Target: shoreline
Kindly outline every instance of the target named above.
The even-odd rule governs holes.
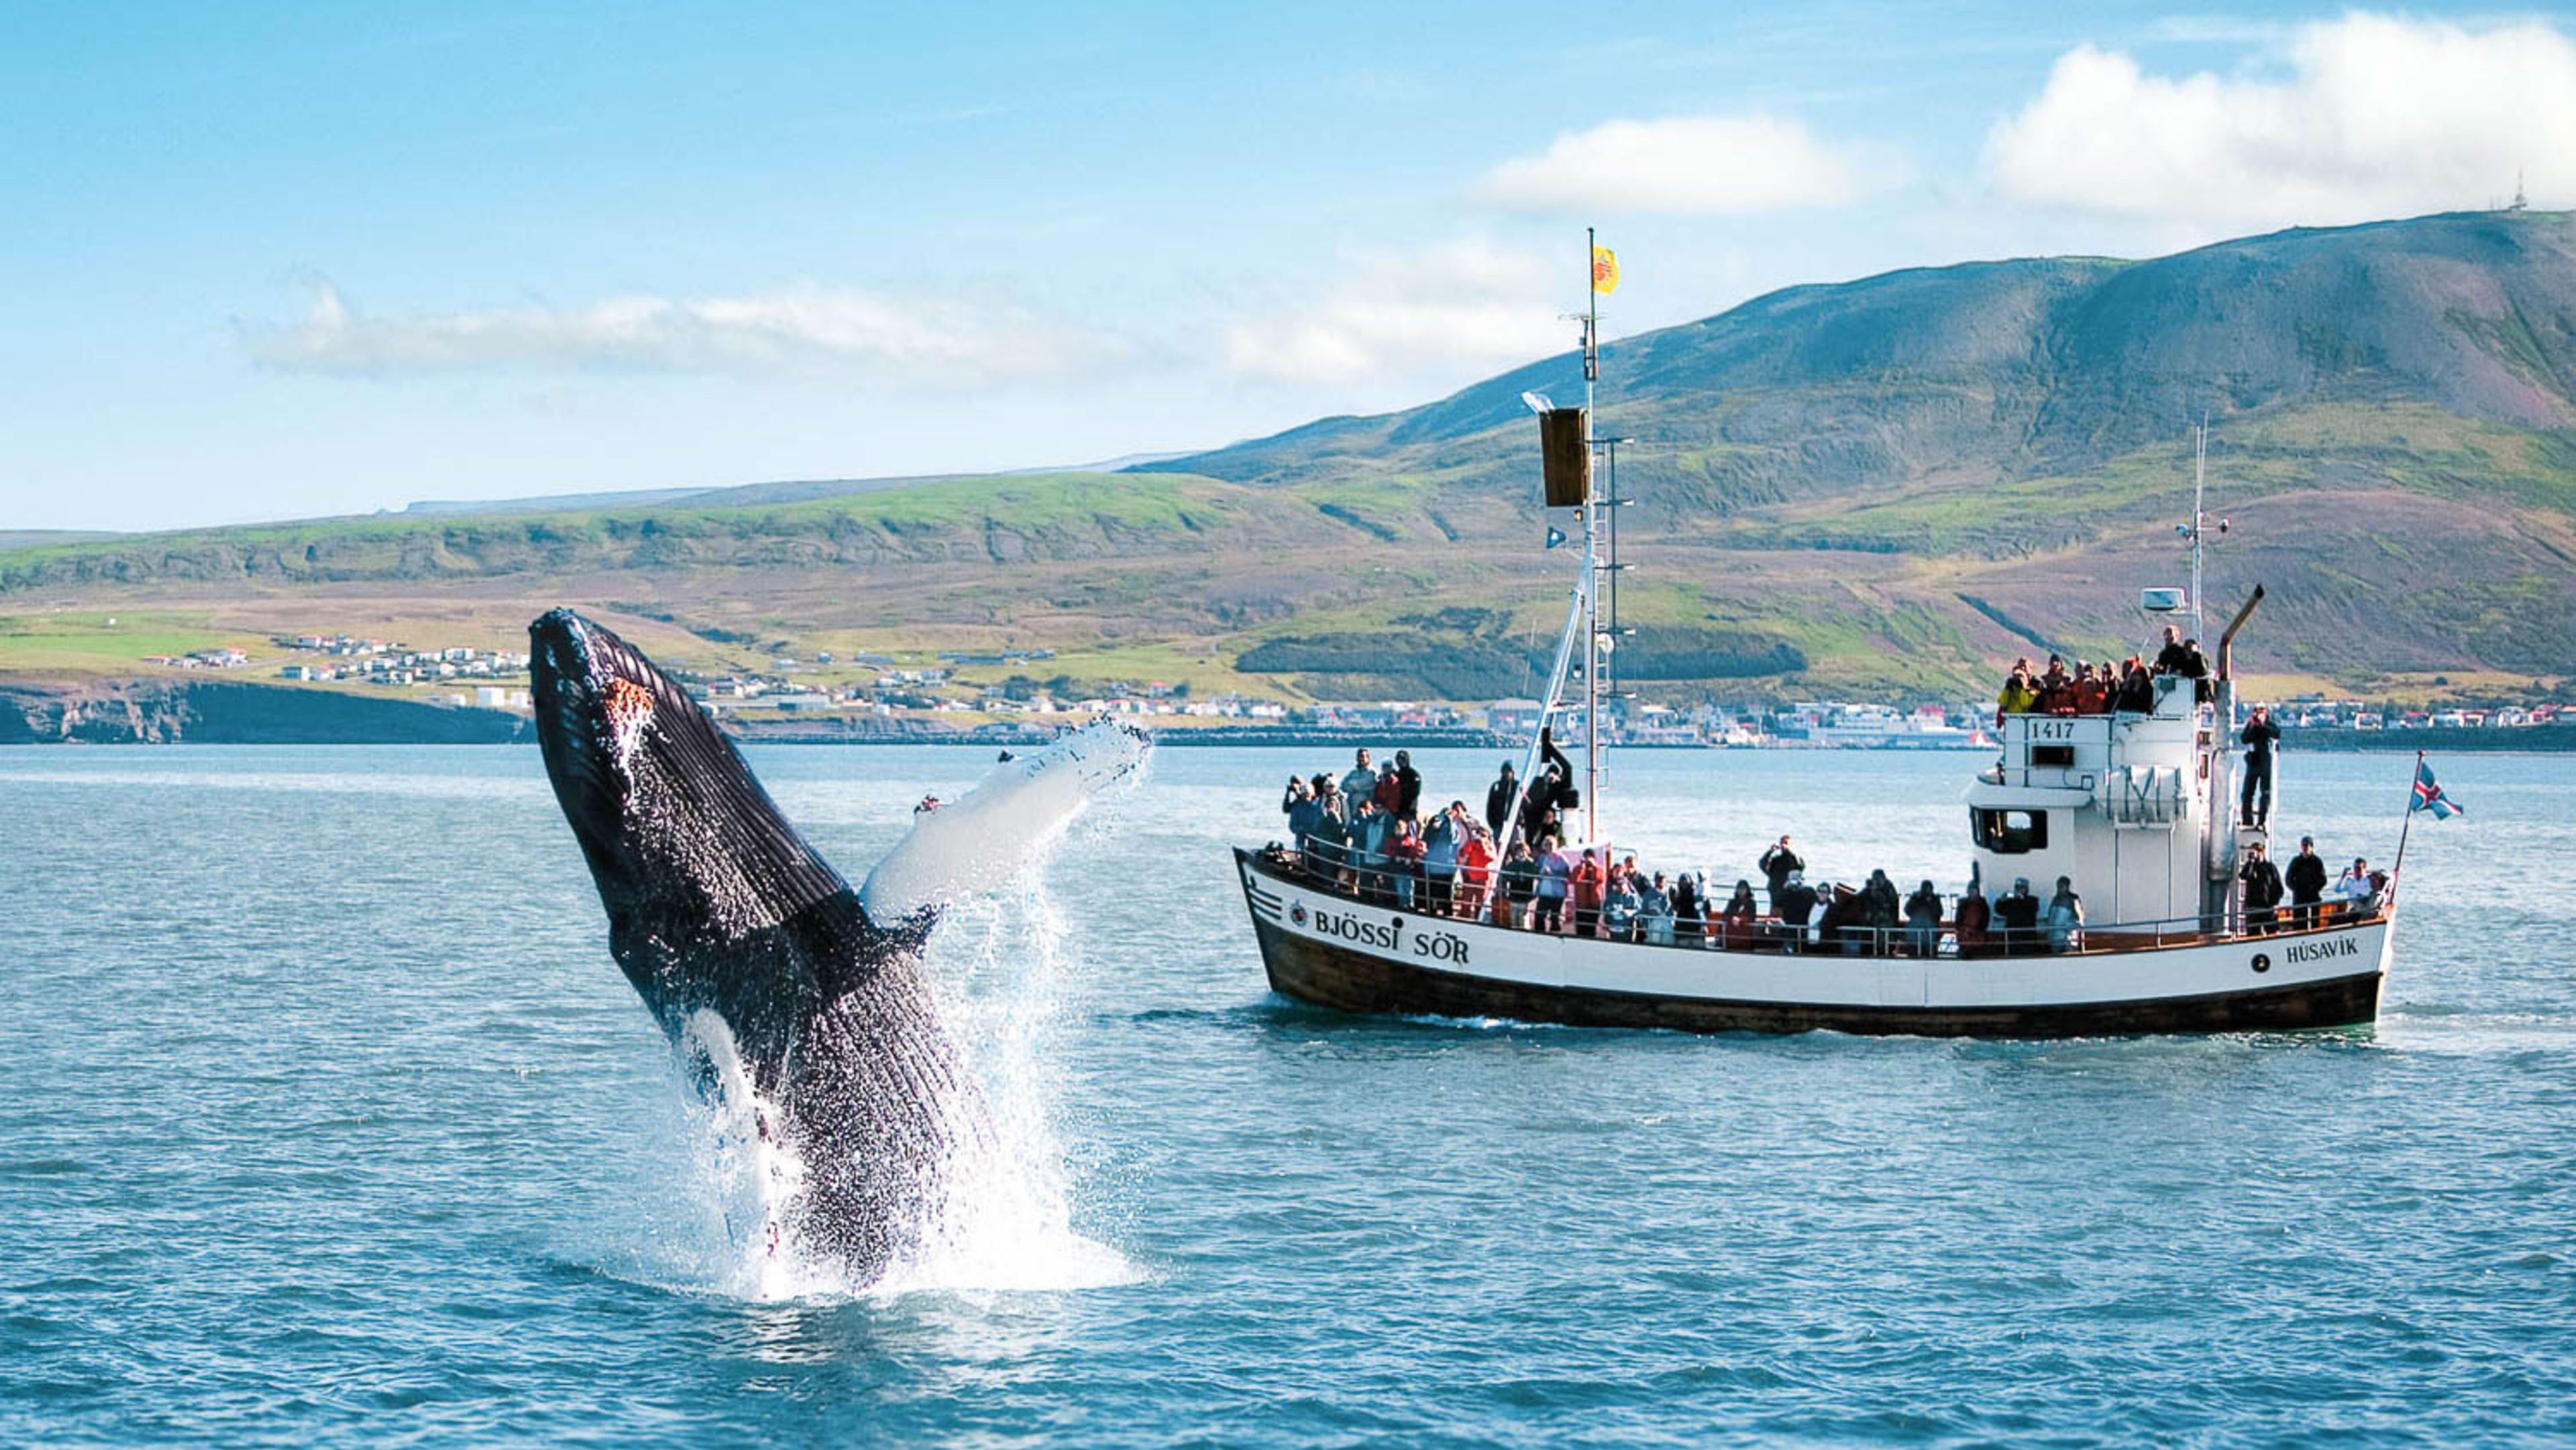
[[[531,717],[510,710],[230,681],[124,680],[77,686],[0,681],[0,745],[276,744],[287,745],[527,744],[535,740]],[[934,720],[846,717],[758,720],[720,714],[719,727],[740,744],[852,745],[950,745],[1001,749],[1040,745],[1060,734],[1060,725],[993,724],[957,728]],[[2507,727],[2401,727],[2371,730],[2292,728],[2283,731],[2284,754],[2409,753],[2576,754],[2576,722]],[[1520,749],[1527,741],[1511,732],[1469,727],[1328,728],[1310,725],[1161,726],[1138,720],[1167,747],[1400,748]],[[1979,755],[1990,749],[1900,741],[1882,745],[1721,745],[1698,742],[1611,742],[1619,750],[1752,750],[1785,755],[1856,752]]]
[[[524,728],[514,736],[474,738],[428,734],[404,738],[382,734],[304,737],[264,734],[255,739],[198,733],[180,739],[0,738],[0,749],[125,750],[199,746],[231,748],[534,748],[534,730]],[[1359,731],[1327,732],[1300,731],[1263,735],[1205,732],[1156,733],[1157,748],[1406,749],[1517,750],[1526,743],[1508,738],[1468,739]],[[808,734],[727,733],[738,746],[838,749],[871,748],[1017,749],[1046,743],[1053,736],[1004,737],[925,734],[833,737]],[[2283,747],[2283,757],[2336,755],[2405,756],[2417,753],[2549,757],[2576,754],[2576,745],[2442,739],[2426,745],[2385,739],[2328,746]],[[1604,748],[1620,751],[1697,752],[1795,757],[1900,756],[1980,756],[1991,752],[1907,747],[1730,747],[1614,742]]]

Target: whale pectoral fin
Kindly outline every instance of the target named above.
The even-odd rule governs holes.
[[[857,894],[870,919],[887,924],[995,888],[1018,872],[1101,788],[1134,775],[1150,757],[1151,739],[1131,727],[1104,721],[1070,733],[1035,752],[1001,763],[969,793],[951,804],[917,813],[911,830],[871,871]]]

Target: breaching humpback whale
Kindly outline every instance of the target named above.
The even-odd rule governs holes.
[[[769,1247],[869,1283],[917,1241],[939,1210],[945,1168],[986,1129],[983,1112],[921,974],[918,954],[944,903],[1002,882],[1101,785],[1140,766],[1149,747],[1139,731],[1099,724],[997,767],[976,790],[945,809],[917,813],[914,828],[855,891],[786,821],[732,745],[681,686],[613,632],[560,608],[531,624],[533,701],[545,767],[607,909],[611,953],[667,1035],[697,1056],[702,1085],[717,1093],[748,1089],[757,1130],[799,1167],[792,1185],[770,1204]],[[739,1064],[739,1087],[717,1055]]]

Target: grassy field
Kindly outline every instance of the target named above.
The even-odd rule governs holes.
[[[1547,521],[1524,485],[1497,494],[1467,453],[1455,468],[1236,484],[1185,473],[1040,475],[948,480],[784,503],[374,517],[37,544],[0,551],[0,678],[43,679],[145,673],[142,657],[230,644],[261,662],[246,677],[275,678],[277,635],[349,633],[412,645],[521,649],[527,619],[561,602],[585,607],[672,664],[714,673],[766,669],[773,654],[889,655],[916,666],[943,650],[1054,649],[1055,660],[959,671],[969,687],[1027,678],[1186,684],[1193,696],[1238,692],[1286,701],[1468,693],[1398,669],[1243,669],[1245,657],[1283,641],[1350,635],[1358,659],[1446,642],[1511,661],[1549,644],[1563,615],[1569,554],[1538,547]],[[1963,698],[1987,694],[2000,664],[2040,639],[2095,657],[2135,650],[2146,638],[2135,591],[2184,577],[2174,524],[2189,506],[2188,457],[2171,439],[2074,472],[2006,478],[1951,473],[1700,511],[1671,502],[1693,470],[1725,468],[1725,444],[1639,454],[1622,466],[1625,490],[1643,501],[1624,522],[1621,622],[1644,630],[1638,662],[1695,651],[1714,662],[1774,648],[1796,668],[1650,681],[1656,699]],[[2211,455],[2213,512],[2232,519],[2210,555],[2214,610],[2262,580],[2273,596],[2244,645],[2247,670],[2322,693],[2433,699],[2522,691],[2567,672],[2576,636],[2576,456],[2553,436],[2459,417],[2426,406],[2326,403],[2238,421]],[[804,677],[841,685],[875,673],[845,664]],[[1484,699],[1534,686],[1502,665]]]
[[[266,635],[219,628],[203,614],[153,612],[108,614],[89,609],[0,615],[0,670],[25,675],[94,675],[144,672],[147,655],[184,655],[195,650],[229,647],[251,650],[268,648]]]

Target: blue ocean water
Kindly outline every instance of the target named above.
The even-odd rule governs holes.
[[[658,1034],[607,957],[600,909],[531,749],[50,749],[0,750],[0,977],[12,1091],[0,1096],[0,1444],[1706,1445],[2567,1444],[2576,1409],[2576,761],[2478,756],[2439,762],[2468,819],[2415,830],[2389,1013],[2375,1030],[2303,1036],[2014,1043],[1670,1035],[1337,1018],[1267,997],[1224,848],[1277,835],[1279,782],[1342,762],[1334,752],[1175,750],[1005,899],[943,927],[932,967],[1020,1157],[998,1227],[904,1293],[757,1299],[727,1229],[725,1176]],[[1649,862],[1746,875],[1763,841],[1794,829],[1820,874],[1962,877],[1961,785],[1976,757],[1633,752],[1614,762],[1615,818]],[[986,758],[967,749],[762,749],[753,762],[823,851],[855,875],[894,839],[919,795],[966,787]],[[2281,816],[2345,857],[2392,850],[2411,759],[2288,756]],[[1425,753],[1434,792],[1476,798],[1494,758]]]

